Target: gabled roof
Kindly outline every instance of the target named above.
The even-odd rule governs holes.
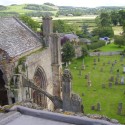
[[[15,18],[11,17],[8,17],[4,18],[0,18],[0,48],[8,53],[10,57],[14,57],[19,55],[21,54],[37,48],[41,46],[40,40],[35,33],[24,24],[22,22]]]

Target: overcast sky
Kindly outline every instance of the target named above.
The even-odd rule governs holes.
[[[86,7],[90,7],[105,6],[125,6],[125,0],[0,0],[0,5],[5,5],[18,4],[31,3],[38,4],[42,4],[46,2],[48,2],[52,3],[56,5],[63,6],[75,6]]]

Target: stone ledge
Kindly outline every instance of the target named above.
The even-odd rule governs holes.
[[[62,122],[73,124],[82,125],[119,125],[121,124],[116,124],[103,120],[93,119],[89,118],[86,116],[81,117],[75,116],[64,115],[62,114],[56,113],[45,111],[38,110],[26,108],[27,107],[17,106],[16,106],[12,108],[11,107],[11,111],[15,110],[21,113],[22,114],[31,116],[41,118],[52,120]]]

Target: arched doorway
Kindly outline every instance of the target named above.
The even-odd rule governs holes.
[[[42,67],[37,67],[36,71],[34,75],[34,81],[35,85],[36,85],[41,88],[45,90],[46,90],[46,88],[47,84],[46,86],[47,82],[46,75]],[[39,93],[35,90],[33,90],[33,101],[42,107],[46,108],[47,104],[47,97],[43,94]]]
[[[8,104],[7,91],[5,87],[5,82],[3,78],[3,73],[0,69],[0,104],[1,106],[6,105]]]

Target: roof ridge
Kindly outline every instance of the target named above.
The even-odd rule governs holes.
[[[36,39],[37,38],[41,43],[41,38],[32,30],[24,23],[22,21],[15,17],[13,17],[18,23],[31,33],[32,33],[33,37],[34,35]]]

